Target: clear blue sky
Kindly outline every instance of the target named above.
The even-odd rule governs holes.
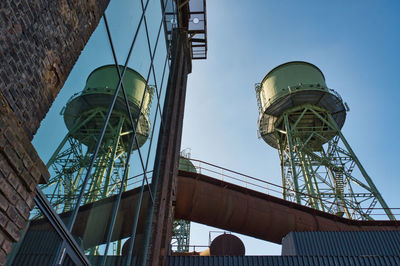
[[[182,148],[192,148],[192,157],[235,170],[276,183],[281,183],[278,152],[257,138],[256,134],[258,114],[254,89],[254,84],[261,81],[265,74],[274,67],[287,61],[300,60],[312,63],[319,67],[325,75],[328,87],[336,90],[351,108],[342,131],[390,207],[400,207],[399,191],[400,185],[398,170],[400,163],[399,117],[400,87],[399,52],[400,34],[399,1],[290,1],[286,0],[264,1],[260,0],[246,1],[207,1],[208,49],[208,60],[193,62],[193,73],[189,77]],[[280,254],[280,247],[250,238],[245,238],[247,254]],[[209,228],[195,224],[192,228],[191,244],[207,244]]]

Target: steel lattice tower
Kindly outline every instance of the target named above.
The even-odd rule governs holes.
[[[368,175],[341,131],[346,116],[347,106],[338,93],[326,86],[323,73],[314,65],[304,62],[290,62],[279,66],[270,71],[261,82],[255,86],[258,105],[260,115],[258,123],[260,136],[271,146],[278,149],[280,159],[284,199],[314,208],[323,211],[352,219],[372,220],[372,210],[377,207],[383,208],[388,218],[393,221],[394,217],[372,180]]]
[[[190,221],[184,220],[175,220],[173,223],[173,227],[171,244],[173,245],[174,251],[181,252],[189,252],[190,236]],[[179,162],[179,170],[187,171],[196,173],[196,168],[190,160],[190,152],[181,151],[181,156]]]
[[[115,65],[107,65],[96,69],[89,76],[83,91],[72,96],[62,111],[68,132],[48,162],[47,166],[51,174],[50,182],[42,187],[50,202],[59,213],[71,211],[74,207],[82,186],[85,175],[86,176],[92,155],[103,127],[109,106],[119,81],[119,75]],[[105,130],[104,136],[87,184],[84,193],[82,204],[93,202],[118,193],[126,164],[129,145],[133,135],[133,130],[122,92],[117,97],[116,103]],[[137,143],[132,147],[134,151],[144,144],[149,136],[150,127],[149,115],[154,89],[146,84],[146,80],[134,70],[127,68],[123,79],[123,83],[130,106],[130,112],[136,124],[139,119],[136,132]],[[127,190],[126,181],[122,190]],[[120,66],[121,72],[124,67]]]

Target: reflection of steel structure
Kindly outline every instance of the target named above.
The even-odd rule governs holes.
[[[182,220],[175,220],[173,224],[172,240],[171,243],[175,252],[189,252],[190,236],[190,221]]]
[[[190,221],[184,220],[175,220],[173,224],[172,240],[171,243],[176,250],[173,251],[182,252],[189,252],[190,236]],[[179,162],[179,170],[182,170],[190,172],[196,173],[196,169],[190,160],[190,149],[186,149],[181,152],[181,156]]]
[[[256,92],[260,116],[258,124],[261,137],[271,146],[278,149],[281,162],[283,190],[283,198],[289,200],[327,212],[353,219],[370,220],[372,209],[378,204],[384,209],[388,219],[394,219],[392,213],[341,132],[346,116],[346,105],[336,92],[327,88],[323,74],[318,68],[311,64],[303,62],[291,62],[276,67],[266,75],[261,84],[256,84]]]
[[[108,65],[96,69],[89,75],[84,90],[70,99],[63,110],[64,120],[69,131],[46,165],[52,173],[50,181],[43,188],[53,206],[60,212],[65,212],[73,209],[83,184],[90,162],[95,147],[108,111],[108,107],[119,81],[119,76],[115,65]],[[121,92],[117,99],[115,106],[108,123],[95,161],[83,197],[82,204],[89,203],[109,196],[118,193],[127,159],[127,155],[129,148],[129,143],[132,138],[132,127],[127,109]],[[150,129],[150,123],[148,118],[153,94],[152,88],[146,86],[146,80],[134,70],[127,68],[123,82],[130,105],[130,112],[133,117],[138,117],[141,104],[143,104],[141,115],[137,126],[136,135],[137,143],[131,148],[134,150],[143,145],[149,135]]]

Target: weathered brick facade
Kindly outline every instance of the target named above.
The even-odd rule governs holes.
[[[71,70],[85,44],[96,27],[107,5],[109,0],[89,0],[85,1],[71,0],[50,1],[38,0],[34,1],[20,0],[5,0],[0,2],[0,45],[1,63],[0,74],[0,89],[15,114],[28,137],[32,138]]]
[[[12,243],[18,241],[20,236],[20,232],[25,226],[29,217],[30,210],[33,208],[34,204],[35,189],[37,184],[46,182],[49,177],[48,171],[43,163],[40,159],[30,141],[19,124],[19,122],[4,98],[0,94],[0,193],[0,264],[4,264],[6,255],[11,251]]]
[[[25,227],[30,211],[34,205],[35,188],[39,182],[44,182],[49,178],[47,170],[30,142],[71,70],[84,46],[97,25],[104,11],[108,4],[109,0],[89,0],[85,1],[73,0],[47,1],[41,0],[1,0],[0,5],[0,265],[4,264],[6,255],[11,251],[11,243],[19,240],[21,229]]]

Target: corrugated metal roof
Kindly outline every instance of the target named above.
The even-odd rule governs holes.
[[[375,265],[379,266],[396,265],[400,265],[400,256],[361,256],[357,257],[353,256],[277,256],[212,256],[208,257],[192,256],[168,256],[166,266],[235,266],[258,266],[285,265],[283,266],[292,265],[328,266],[335,265]]]
[[[400,231],[355,231],[341,232],[335,231],[337,232],[290,232],[282,241],[282,255],[320,255],[343,256],[372,255],[400,256]]]

